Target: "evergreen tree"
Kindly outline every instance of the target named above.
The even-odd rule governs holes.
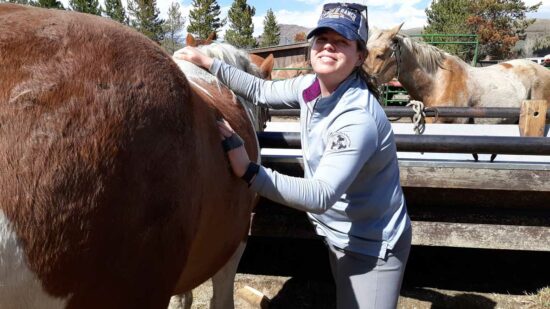
[[[234,0],[228,13],[229,21],[229,28],[225,34],[225,41],[239,48],[251,48],[257,45],[256,41],[253,36],[254,26],[252,22],[252,18],[255,13],[255,8],[248,5],[246,0]]]
[[[105,14],[113,20],[120,22],[120,23],[128,25],[129,23],[128,17],[124,8],[122,4],[121,0],[105,0],[105,11],[104,9]]]
[[[11,3],[13,3],[25,5],[33,4],[32,1],[26,0],[0,0],[0,3],[6,2]]]
[[[69,0],[69,5],[72,10],[84,13],[92,14],[97,15],[101,15],[101,7],[98,1],[99,0]]]
[[[430,7],[425,10],[427,18],[427,26],[423,29],[423,34],[427,35],[432,34],[474,34],[473,30],[467,25],[466,21],[469,16],[469,7],[472,0],[436,0],[431,3]],[[450,53],[458,56],[466,61],[471,61],[474,56],[474,49],[472,45],[462,44],[442,44],[437,46]],[[459,37],[431,37],[427,36],[426,41],[432,41],[447,42],[460,40]]]
[[[261,44],[262,47],[275,46],[279,44],[280,40],[280,28],[277,23],[276,18],[272,10],[273,9],[268,9],[268,10],[263,22],[264,27],[264,31],[262,35]]]
[[[65,9],[63,5],[60,1],[56,0],[37,0],[37,1],[32,3],[32,5],[44,8],[48,8]]]
[[[163,39],[164,33],[162,26],[164,22],[163,20],[159,18],[159,11],[156,5],[156,0],[128,0],[128,11],[131,18],[130,22],[131,26],[135,28],[142,33],[154,41],[160,44]]]
[[[196,39],[206,39],[213,32],[218,32],[220,28],[225,25],[226,19],[220,20],[220,6],[218,5],[216,0],[193,0],[192,3],[193,9],[190,10],[189,19],[190,23],[187,29],[188,32],[194,35]]]
[[[172,3],[168,11],[168,17],[163,26],[164,34],[164,40],[162,41],[162,45],[171,55],[177,50],[183,47],[182,36],[181,32],[184,28],[185,20],[180,11],[180,6],[178,2],[172,2]]]

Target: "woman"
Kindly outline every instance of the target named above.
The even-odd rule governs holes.
[[[275,108],[301,108],[301,136],[305,175],[304,179],[283,175],[258,165],[250,161],[240,140],[226,122],[219,122],[220,133],[234,173],[245,180],[253,190],[270,199],[297,209],[306,211],[318,234],[325,237],[337,290],[337,308],[395,308],[411,243],[411,227],[399,179],[399,173],[395,142],[391,126],[368,83],[368,76],[360,69],[366,55],[367,32],[366,7],[358,4],[331,3],[325,5],[317,27],[308,34],[308,39],[313,37],[310,52],[311,63],[314,73],[283,81],[263,81],[204,55],[192,48],[187,48],[179,57],[208,69],[238,94],[249,98],[256,103]]]

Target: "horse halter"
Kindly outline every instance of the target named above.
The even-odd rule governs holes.
[[[391,46],[392,53],[391,54],[389,59],[394,58],[396,62],[396,79],[399,80],[399,74],[400,70],[399,69],[401,58],[401,54],[400,45],[398,41],[395,41]]]

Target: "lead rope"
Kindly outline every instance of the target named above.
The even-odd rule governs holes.
[[[405,106],[411,106],[415,114],[411,117],[414,125],[414,130],[417,135],[421,135],[424,133],[425,129],[425,119],[426,115],[424,110],[425,108],[423,102],[414,100],[412,100]]]

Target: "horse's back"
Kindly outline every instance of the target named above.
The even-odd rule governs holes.
[[[166,303],[186,259],[186,251],[191,245],[199,204],[192,197],[193,183],[189,181],[198,158],[193,149],[190,104],[184,104],[190,90],[184,76],[166,54],[150,40],[130,29],[103,18],[77,13],[0,4],[0,175],[0,209],[7,221],[0,229],[12,230],[23,250],[26,264],[47,294],[68,300],[68,306],[73,308],[122,307],[159,307]],[[0,273],[14,271],[3,264],[1,257],[9,252],[3,251],[0,255]]]
[[[550,101],[550,71],[535,63],[524,59],[515,59],[485,67],[470,68],[470,73],[473,82],[472,93],[477,93],[484,97],[479,100],[480,104],[474,106],[491,107],[520,107],[522,100],[537,99],[545,99]]]

